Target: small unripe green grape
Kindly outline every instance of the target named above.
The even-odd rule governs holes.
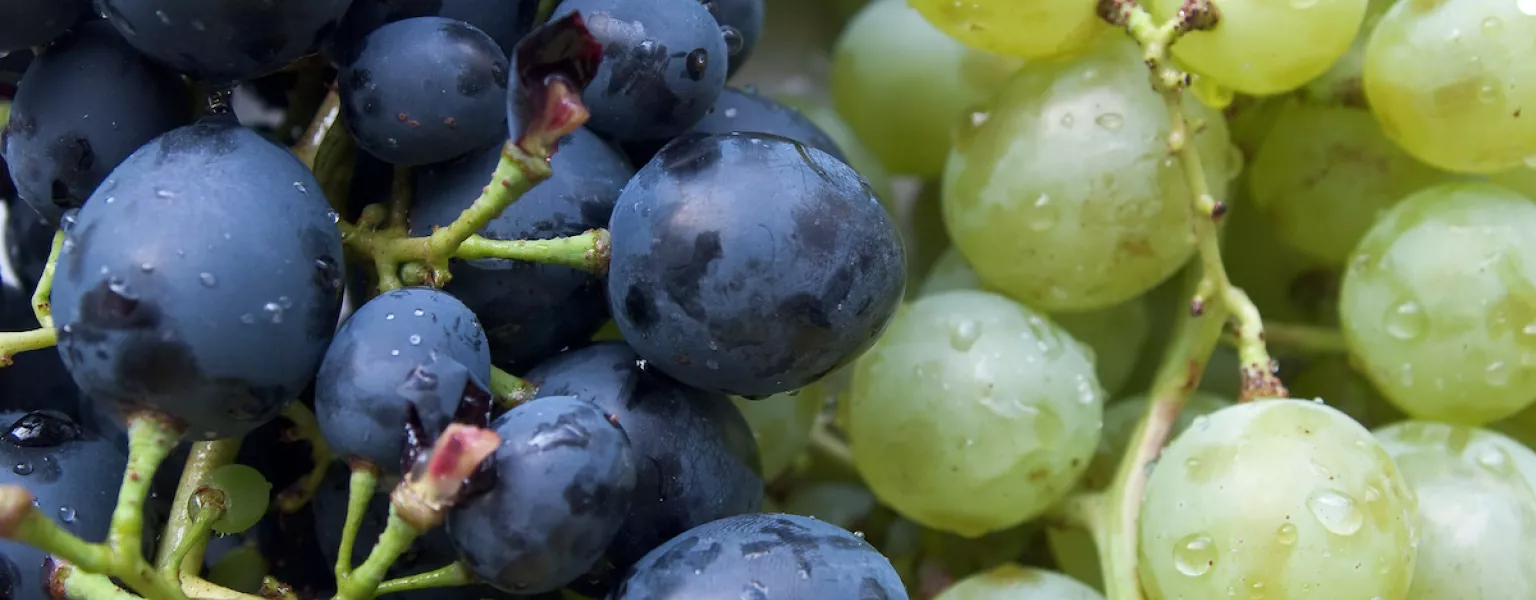
[[[879,341],[856,363],[849,410],[850,444],[859,473],[881,501],[919,524],[972,537],[1010,528],[1037,516],[1067,494],[1088,464],[1098,440],[1105,396],[1096,379],[1089,350],[1047,318],[1003,296],[982,291],[959,290],[918,299],[899,313]]]
[[[215,521],[212,526],[215,531],[222,534],[234,534],[243,532],[258,523],[267,510],[272,486],[256,469],[240,464],[229,464],[216,469],[210,474],[208,487],[223,492],[225,511],[222,517]]]
[[[1508,189],[1484,182],[1440,184],[1415,193],[1383,215],[1361,242],[1344,278],[1339,311],[1345,341],[1360,367],[1386,398],[1414,418],[1477,426],[1512,415],[1536,402],[1536,260],[1536,202]]]
[[[1021,59],[990,54],[966,47],[933,26],[903,0],[875,0],[863,8],[845,28],[833,51],[831,89],[834,106],[850,127],[891,172],[932,178],[941,174],[955,125],[967,109],[993,94],[1023,64]]]
[[[810,385],[797,391],[778,394],[759,400],[749,400],[737,397],[731,398],[747,421],[757,442],[760,451],[764,480],[771,480],[784,472],[805,448],[810,436],[811,429],[827,397],[819,383]]]
[[[953,243],[988,284],[1029,306],[1049,312],[1084,312],[1121,303],[1143,294],[1177,270],[1193,254],[1191,195],[1179,163],[1169,155],[1166,140],[1170,124],[1163,100],[1148,84],[1148,74],[1137,45],[1122,36],[1110,36],[1066,60],[1033,62],[963,124],[944,172],[943,215]],[[1182,103],[1189,118],[1204,124],[1192,140],[1204,164],[1208,187],[1217,200],[1225,199],[1229,174],[1229,144],[1223,116],[1196,102]]]
[[[1367,430],[1345,415],[1321,403],[1299,400],[1263,400],[1230,406],[1197,420],[1162,452],[1147,481],[1140,515],[1139,560],[1140,580],[1150,600],[1226,598],[1229,593],[1272,598],[1350,598],[1403,600],[1407,597],[1416,556],[1415,510],[1413,497],[1389,455]]]
[[[1016,564],[1006,564],[982,573],[975,574],[960,581],[937,596],[934,600],[1103,600],[1103,594],[1066,575],[1031,567],[1023,567]]]
[[[1111,28],[1095,14],[1096,0],[967,0],[963,2],[952,0],[910,0],[910,5],[937,27],[956,39],[972,47],[992,53],[1030,58],[1041,58],[1066,54],[1080,49]]]
[[[1173,55],[1192,70],[1208,76],[1239,92],[1257,95],[1271,95],[1292,90],[1323,73],[1347,51],[1364,17],[1367,0],[1210,0],[1221,17],[1216,27],[1208,31],[1194,31],[1182,36],[1172,47]],[[1154,18],[1160,21],[1175,17],[1184,4],[1184,0],[1151,0],[1149,9]]]

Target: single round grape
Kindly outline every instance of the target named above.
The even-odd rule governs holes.
[[[1130,300],[1167,278],[1193,254],[1191,195],[1177,160],[1170,158],[1165,140],[1169,125],[1166,106],[1147,81],[1147,71],[1136,44],[1121,37],[1109,37],[1069,60],[1031,63],[996,96],[975,111],[959,133],[943,176],[943,218],[954,244],[986,282],[1019,301],[1049,312],[1083,312]],[[1203,161],[1210,191],[1218,200],[1226,197],[1228,137],[1222,116],[1198,103],[1183,103],[1188,116],[1206,124],[1193,140]]]
[[[954,38],[974,48],[999,54],[1036,58],[1066,54],[1085,47],[1096,36],[1110,29],[1097,15],[1095,0],[971,0],[964,2],[949,0],[910,0],[910,4],[935,26]]]
[[[1286,381],[1293,397],[1308,399],[1324,399],[1327,404],[1341,411],[1366,427],[1373,428],[1394,423],[1407,417],[1401,411],[1380,395],[1368,380],[1355,371],[1344,357],[1328,357],[1311,362]]]
[[[1323,73],[1347,51],[1365,16],[1367,0],[1210,0],[1219,14],[1219,23],[1211,30],[1190,32],[1179,39],[1172,47],[1174,57],[1194,71],[1209,76],[1235,91],[1256,95],[1268,95],[1292,90]],[[1151,0],[1149,9],[1156,20],[1176,17],[1185,0]]]
[[[1339,309],[1343,333],[1352,355],[1385,396],[1412,417],[1458,424],[1479,425],[1512,415],[1536,401],[1536,263],[1528,259],[1536,254],[1536,202],[1506,188],[1482,182],[1440,184],[1413,194],[1384,215],[1362,241],[1344,277]]]
[[[733,396],[733,402],[747,420],[760,451],[764,481],[770,481],[785,471],[804,450],[809,439],[812,427],[827,396],[819,384],[813,384],[796,391],[777,394],[761,400],[750,400]]]
[[[207,486],[223,492],[225,513],[211,525],[216,532],[227,535],[244,532],[257,524],[267,511],[272,486],[258,470],[242,464],[228,464],[213,470]]]
[[[1098,440],[1105,396],[1094,375],[1090,351],[1043,316],[998,294],[962,290],[921,298],[899,314],[880,340],[856,365],[849,409],[851,448],[860,473],[881,501],[923,525],[972,537],[1012,527],[1035,517],[1066,494],[1086,467]]]
[[[1101,600],[1105,597],[1094,589],[1066,575],[1031,567],[1024,567],[1010,563],[967,577],[938,595],[934,600],[1014,600],[1024,598],[1037,598],[1041,600]]]
[[[992,55],[968,48],[937,29],[902,0],[874,0],[846,26],[832,53],[831,93],[834,106],[851,127],[890,171],[932,178],[942,173],[954,126],[969,107],[984,100],[1002,86],[1022,63],[1019,59]]]
[[[1386,135],[1425,162],[1447,170],[1476,173],[1491,173],[1517,166],[1536,157],[1536,120],[1521,114],[1536,103],[1536,20],[1536,7],[1526,0],[1397,1],[1377,24],[1366,49],[1363,71],[1366,96]]]
[[[1536,453],[1508,437],[1482,429],[1411,420],[1379,430],[1374,434],[1394,460],[1416,498],[1420,541],[1408,600],[1438,600],[1454,598],[1477,598],[1481,600],[1525,600],[1536,596],[1536,487]]]
[[[1387,139],[1367,110],[1342,106],[1321,106],[1292,102],[1286,106],[1251,164],[1248,178],[1249,190],[1256,208],[1266,211],[1280,238],[1297,250],[1331,265],[1344,266],[1360,239],[1382,212],[1416,190],[1449,179],[1450,175],[1422,163]]]
[[[1415,557],[1414,500],[1391,458],[1366,429],[1339,412],[1320,403],[1298,400],[1264,400],[1227,407],[1195,423],[1162,452],[1147,482],[1141,509],[1139,551],[1140,581],[1152,599],[1226,598],[1229,590],[1273,598],[1373,598],[1401,600],[1407,598]]]

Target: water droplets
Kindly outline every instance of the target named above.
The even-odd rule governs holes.
[[[1208,535],[1196,533],[1185,537],[1176,542],[1173,551],[1174,564],[1178,571],[1186,576],[1195,577],[1203,576],[1211,570],[1217,557],[1217,550],[1213,540]]]
[[[156,187],[154,191],[154,195],[158,198],[164,199],[168,199],[176,197],[176,193],[170,190]]]
[[[262,310],[265,319],[272,324],[281,324],[283,321],[285,309],[279,302],[268,302],[263,305]]]
[[[140,271],[147,274],[153,272],[155,268],[153,264],[149,262],[144,262],[140,264]]]
[[[1485,469],[1499,475],[1508,475],[1511,471],[1511,459],[1508,453],[1504,449],[1497,446],[1490,446],[1481,450],[1478,454],[1476,458],[1477,463]]]
[[[1117,113],[1110,112],[1098,115],[1095,119],[1095,123],[1099,126],[1109,131],[1117,131],[1123,126],[1124,122],[1123,116]]]
[[[1407,301],[1398,304],[1388,311],[1385,321],[1385,329],[1389,335],[1400,340],[1407,341],[1417,339],[1423,336],[1428,326],[1428,321],[1421,307],[1413,301]]]
[[[1484,373],[1484,380],[1490,387],[1501,388],[1506,387],[1510,382],[1513,370],[1505,361],[1495,361],[1486,366]]]
[[[1497,82],[1489,81],[1480,85],[1477,93],[1477,97],[1480,102],[1487,104],[1492,104],[1502,102],[1504,98],[1504,95],[1500,85]]]
[[[1276,540],[1279,544],[1287,546],[1293,545],[1296,541],[1298,536],[1297,528],[1292,523],[1285,523],[1276,531]]]
[[[1064,128],[1070,129],[1075,126],[1075,116],[1069,112],[1062,115],[1059,120],[1060,125]]]
[[[293,187],[300,193],[306,195],[308,194],[308,189],[302,182],[298,181],[293,181]]]
[[[387,321],[391,321],[396,319],[396,315],[393,313],[388,313],[385,317],[386,322]]]
[[[59,520],[64,523],[69,524],[74,522],[78,513],[74,508],[66,506],[61,506],[58,511]]]
[[[1034,201],[1027,220],[1027,226],[1034,231],[1046,231],[1056,226],[1060,219],[1061,211],[1059,204],[1053,202],[1051,197],[1047,193],[1042,193]]]
[[[950,344],[953,349],[960,352],[966,352],[970,350],[981,335],[981,328],[979,323],[972,319],[963,317],[950,324],[949,338]]]
[[[1358,507],[1354,498],[1344,493],[1332,490],[1321,490],[1309,495],[1306,505],[1321,525],[1330,532],[1343,536],[1348,536],[1358,532],[1364,522],[1364,514]]]
[[[425,311],[422,309],[418,308],[413,311],[413,315],[417,317],[422,317],[425,315]]]
[[[745,40],[743,35],[736,27],[728,26],[721,26],[721,34],[724,41],[727,53],[732,56],[739,54],[743,49],[745,45]]]
[[[412,346],[418,346],[421,344],[422,340],[421,336],[413,334],[414,335],[409,336],[408,341]]]
[[[13,466],[12,472],[17,475],[24,476],[30,475],[34,470],[33,466],[30,462],[24,461],[15,463]]]
[[[1496,16],[1489,16],[1483,20],[1481,25],[1483,32],[1487,35],[1497,35],[1502,32],[1504,24],[1502,19]]]

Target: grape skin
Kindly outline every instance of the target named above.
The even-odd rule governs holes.
[[[1402,600],[1407,596],[1415,556],[1414,501],[1391,458],[1363,427],[1337,411],[1320,403],[1298,400],[1267,400],[1231,406],[1196,422],[1163,452],[1148,480],[1141,510],[1139,560],[1141,580],[1151,600],[1219,598],[1232,589],[1279,598],[1374,598]]]
[[[1367,0],[1293,0],[1289,2],[1270,0],[1211,0],[1220,16],[1218,25],[1210,31],[1195,31],[1182,36],[1172,47],[1174,57],[1194,71],[1211,77],[1238,92],[1257,95],[1269,95],[1292,90],[1323,73],[1347,51],[1365,15]],[[1184,0],[1152,0],[1149,9],[1155,20],[1160,21],[1175,17]]]
[[[1412,417],[1477,426],[1514,414],[1536,400],[1536,264],[1524,258],[1536,255],[1536,202],[1494,184],[1473,182],[1438,185],[1413,194],[1382,217],[1363,240],[1344,278],[1339,313],[1348,348],[1383,394]]]
[[[1016,564],[1004,564],[985,572],[970,576],[939,594],[934,600],[1010,600],[1022,598],[1039,598],[1043,600],[1102,600],[1103,596],[1093,589],[1065,575],[1032,567],[1022,567]]]
[[[815,383],[796,391],[777,394],[761,400],[751,400],[739,397],[732,397],[733,402],[747,420],[760,451],[763,479],[770,481],[786,470],[801,453],[808,442],[812,426],[826,398],[826,394],[819,383]]]
[[[973,537],[1014,526],[1036,516],[1067,493],[1085,468],[1098,442],[1104,400],[1087,350],[1046,318],[1004,297],[987,292],[960,290],[919,299],[901,312],[878,343],[856,364],[849,410],[851,447],[859,472],[881,500],[922,525]]]
[[[1375,436],[1392,456],[1417,501],[1421,541],[1408,600],[1437,600],[1453,598],[1477,598],[1481,600],[1525,600],[1536,596],[1536,493],[1531,486],[1536,485],[1536,453],[1503,435],[1475,428],[1416,421],[1397,424],[1377,431]]]
[[[1096,14],[1094,0],[971,0],[964,2],[949,0],[911,0],[910,5],[921,13],[929,22],[960,42],[987,52],[1030,58],[1041,58],[1066,54],[1079,50],[1110,29]]]

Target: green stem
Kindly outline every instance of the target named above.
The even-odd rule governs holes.
[[[14,356],[22,352],[44,349],[57,345],[57,333],[53,327],[45,327],[26,331],[16,332],[0,332],[0,367],[7,367],[11,365]]]
[[[491,371],[490,390],[504,408],[510,409],[527,401],[533,399],[537,391],[536,386],[525,380],[493,366]]]
[[[128,424],[129,450],[128,463],[120,489],[116,506],[112,514],[107,543],[120,557],[142,561],[143,525],[144,504],[158,468],[179,443],[183,427],[168,417],[157,413],[143,412],[129,416]]]
[[[65,232],[60,228],[53,236],[49,254],[42,274],[33,293],[32,300],[35,317],[41,328],[52,328],[54,325],[51,313],[51,303],[50,299],[56,266],[65,238]]]
[[[0,495],[8,505],[13,499],[22,498],[29,505],[25,513],[16,518],[13,528],[6,537],[38,549],[50,555],[68,562],[85,571],[104,573],[112,570],[114,559],[113,552],[104,544],[87,542],[61,527],[39,509],[31,506],[32,495],[18,486],[6,486],[0,489]]]
[[[377,591],[378,595],[437,588],[466,586],[474,582],[474,577],[461,562],[454,563],[433,571],[395,579],[381,583]]]
[[[1281,348],[1316,354],[1347,354],[1347,347],[1341,331],[1333,328],[1291,323],[1279,323],[1268,320],[1265,324],[1265,342]],[[1242,342],[1237,335],[1229,333],[1223,336],[1223,342],[1234,347],[1240,347]]]
[[[235,461],[241,442],[238,437],[224,440],[198,442],[193,444],[172,502],[172,509],[162,537],[156,560],[156,567],[163,572],[170,572],[178,567],[183,575],[196,576],[200,571],[207,540],[188,544],[187,539],[193,537],[195,526],[190,509],[193,498],[199,489],[207,485],[213,471]],[[180,561],[173,556],[182,545],[191,545]]]
[[[187,558],[196,547],[205,547],[213,530],[213,525],[224,513],[222,507],[215,509],[210,507],[203,510],[197,511],[197,515],[192,518],[190,529],[178,542],[168,557],[167,565],[161,569],[165,575],[175,581],[181,581],[181,572]]]
[[[224,587],[198,577],[187,575],[182,577],[181,582],[182,588],[190,600],[266,600],[259,596],[244,593]]]
[[[547,160],[529,155],[513,141],[509,140],[503,144],[500,158],[492,174],[490,183],[483,189],[482,194],[451,223],[434,231],[428,238],[424,261],[432,272],[435,285],[441,286],[451,278],[448,268],[448,261],[465,241],[482,229],[533,186],[549,177],[551,173]]]
[[[309,503],[322,483],[330,465],[334,459],[334,453],[321,433],[315,415],[304,404],[293,402],[286,407],[282,415],[292,423],[287,433],[293,440],[306,440],[310,445],[313,465],[311,471],[277,496],[277,508],[285,514],[293,514]]]
[[[494,240],[475,235],[468,238],[460,245],[454,257],[465,260],[486,259],[507,259],[563,266],[598,274],[606,273],[610,255],[610,235],[606,229],[593,229],[579,235],[543,240]]]
[[[369,600],[375,596],[386,572],[422,533],[399,516],[392,506],[388,525],[365,562],[354,570],[346,579],[338,581],[338,592],[335,600]]]
[[[338,581],[348,578],[352,572],[352,557],[358,535],[368,507],[377,487],[379,474],[377,468],[371,465],[359,463],[353,465],[349,482],[348,508],[343,526],[334,573]]]
[[[111,581],[109,577],[85,571],[73,565],[60,566],[56,575],[60,581],[65,597],[70,600],[144,600],[138,596],[119,587]]]
[[[1050,509],[1042,518],[1049,522],[1056,525],[1083,529],[1092,533],[1102,528],[1104,508],[1107,499],[1102,492],[1084,491],[1076,491]]]
[[[396,166],[393,171],[389,214],[386,224],[387,229],[404,234],[408,228],[409,212],[413,198],[413,172],[411,168]]]
[[[7,100],[5,101],[0,101],[0,128],[4,128],[8,124],[11,111],[11,102]]]

